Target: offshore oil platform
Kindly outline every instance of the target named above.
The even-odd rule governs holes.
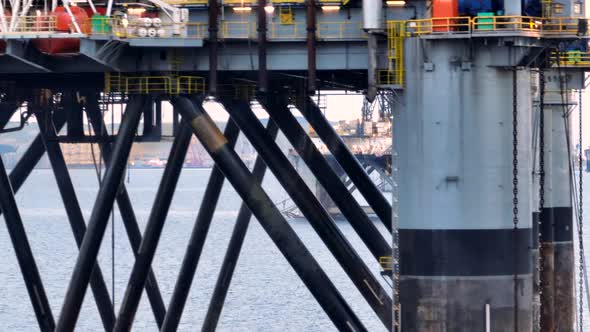
[[[0,2],[0,121],[3,127],[19,111],[22,125],[1,132],[18,131],[33,115],[41,131],[10,174],[0,162],[0,205],[40,331],[73,331],[89,284],[105,330],[130,331],[144,288],[160,331],[177,330],[224,180],[230,182],[243,201],[201,330],[215,330],[251,217],[257,219],[339,331],[365,331],[363,323],[260,185],[268,166],[388,331],[573,331],[582,329],[585,267],[582,241],[574,248],[574,219],[582,240],[582,177],[582,156],[573,156],[570,115],[578,110],[581,128],[582,95],[590,60],[585,2],[576,0],[406,0],[145,0],[130,2],[119,0],[12,0]],[[73,233],[80,250],[60,312],[52,311],[19,211],[14,196],[44,153],[48,155]],[[312,96],[326,90],[362,92],[369,102],[383,97],[391,111],[393,124],[392,204],[371,180],[363,166],[321,112]],[[199,139],[215,163],[169,303],[165,304],[151,266],[192,135]],[[162,139],[162,113],[165,102],[174,106],[174,141],[144,233],[140,231],[131,201],[122,179],[132,144]],[[115,200],[136,257],[123,300],[116,314],[97,257]],[[90,218],[85,222],[60,147],[64,143],[98,143],[107,166]],[[309,187],[274,142],[279,129],[372,254],[372,261],[363,261]],[[389,233],[384,237],[350,193],[342,178],[293,116],[292,107],[300,111]],[[232,148],[240,131],[259,153],[252,170],[248,169]],[[232,118],[222,134],[203,108],[204,100],[220,102]],[[121,108],[122,120],[117,129],[105,125],[104,115]],[[251,110],[256,101],[272,119],[265,128]],[[381,276],[388,278],[391,288],[385,287]],[[580,250],[578,273],[575,251]]]

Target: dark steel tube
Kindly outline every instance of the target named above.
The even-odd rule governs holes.
[[[257,15],[258,22],[257,26],[258,36],[258,69],[259,71],[258,88],[260,92],[265,93],[268,91],[268,83],[267,60],[267,16],[265,8],[267,4],[267,0],[258,0]]]
[[[3,129],[8,123],[16,111],[18,107],[19,106],[11,103],[0,103],[0,129]]]
[[[306,3],[307,34],[308,75],[307,86],[307,91],[309,95],[314,95],[317,89],[316,83],[317,75],[316,71],[317,67],[316,62],[316,5],[314,0],[307,0]]]
[[[156,98],[155,103],[155,114],[156,134],[159,137],[163,136],[162,135],[162,101],[160,98]]]
[[[65,111],[67,115],[67,135],[71,137],[79,137],[84,136],[83,121],[83,111],[82,107],[78,101],[76,91],[71,90],[64,93],[64,96],[66,108]]]
[[[391,256],[392,250],[390,246],[385,240],[375,225],[365,213],[362,208],[348,190],[306,133],[292,114],[288,107],[286,102],[279,103],[280,107],[261,101],[262,105],[284,134],[320,183],[369,249],[377,261],[384,256]]]
[[[153,205],[136,258],[119,312],[114,331],[127,331],[131,330],[132,325],[147,278],[166,219],[183,166],[186,154],[191,141],[192,132],[189,126],[184,121],[180,124],[178,136],[175,139],[170,152],[169,156]]]
[[[392,231],[392,209],[390,204],[385,198],[366,172],[358,160],[348,148],[344,142],[321,112],[320,108],[308,97],[305,97],[303,103],[298,103],[298,108],[325,144],[335,158],[361,193],[380,219],[390,232]]]
[[[145,105],[144,97],[131,97],[125,111],[113,149],[112,160],[106,169],[102,185],[99,190],[96,200],[88,225],[87,232],[83,240],[75,267],[65,298],[60,317],[57,324],[56,331],[66,332],[74,329],[83,301],[85,293],[100,247],[108,222],[118,189],[122,179],[133,141],[141,115],[141,111]]]
[[[217,326],[223,307],[226,296],[229,289],[235,268],[236,267],[252,214],[246,203],[242,203],[238,215],[234,229],[232,233],[226,254],[224,258],[203,325],[202,331],[212,331],[216,330]],[[252,174],[257,183],[261,184],[267,169],[263,159],[260,155],[256,158]],[[275,140],[278,133],[278,128],[273,121],[269,121],[266,131],[270,139]]]
[[[217,74],[218,64],[218,27],[219,7],[218,0],[208,0],[208,12],[209,38],[208,42],[209,56],[209,93],[213,96],[217,95],[218,73]]]
[[[124,184],[121,182],[116,198],[117,203],[121,216],[131,247],[136,257],[142,240],[142,237],[129,195]],[[146,291],[155,318],[159,329],[162,325],[166,310],[154,272],[150,270],[145,286]],[[102,118],[100,110],[98,107],[96,96],[91,94],[87,96],[89,103],[87,110],[87,115],[95,133],[107,135],[106,126]],[[99,145],[106,165],[111,162],[112,148],[110,144],[105,142]]]
[[[45,148],[41,136],[38,134],[12,170],[9,177],[14,192],[16,193],[21,187],[45,152]],[[62,115],[58,117],[54,118],[54,122],[56,130],[59,131],[65,123],[65,119]]]
[[[143,133],[141,133],[145,136],[152,136],[154,128],[154,100],[152,99],[146,106],[143,113]]]
[[[4,215],[8,232],[10,236],[22,275],[41,331],[52,331],[55,327],[55,323],[44,287],[30,246],[14,196],[12,188],[5,167],[0,157],[0,208]]]
[[[212,170],[192,232],[176,283],[172,295],[162,329],[162,331],[176,331],[178,327],[190,290],[213,216],[215,209],[217,205],[225,178],[218,166],[215,166]],[[229,148],[233,148],[236,143],[239,133],[239,127],[231,120],[227,122],[224,135],[227,139]]]
[[[392,302],[387,292],[379,282],[339,229],[337,225],[282,152],[276,143],[264,132],[264,128],[258,120],[247,102],[239,101],[235,102],[225,103],[226,109],[266,162],[268,166],[311,225],[361,293],[387,328],[392,327]],[[276,107],[272,103],[266,103]]]
[[[56,181],[70,224],[76,243],[79,249],[86,231],[86,226],[79,202],[60,146],[57,141],[48,139],[49,137],[55,137],[57,133],[52,124],[48,126],[44,116],[37,116],[40,131],[40,135],[43,141]],[[105,331],[112,331],[115,321],[115,315],[110,296],[100,268],[96,263],[91,276],[90,283],[96,303]],[[46,132],[49,127],[50,131]]]
[[[265,230],[338,329],[346,330],[367,331],[361,322],[297,235],[284,218],[268,196],[233,150],[227,144],[227,140],[200,106],[198,109],[186,97],[177,97],[172,99],[173,106],[178,109],[185,120],[190,122],[195,133],[226,177],[259,221]]]

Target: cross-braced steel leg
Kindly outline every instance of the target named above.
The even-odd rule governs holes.
[[[259,100],[261,104],[276,123],[325,190],[329,195],[365,244],[378,262],[380,257],[391,256],[392,250],[377,228],[340,179],[292,114],[285,100],[278,100],[275,96],[275,102],[271,103],[264,99]]]
[[[41,331],[54,331],[55,323],[39,272],[32,253],[15,199],[11,185],[3,163],[0,157],[0,207],[5,217],[8,232],[10,236],[32,305]]]
[[[8,123],[13,115],[16,111],[18,107],[19,106],[12,103],[0,103],[0,129],[4,128]]]
[[[196,107],[185,97],[177,97],[172,99],[173,105],[182,115],[185,120],[190,122],[194,132],[203,144],[208,152],[269,235],[287,260],[338,329],[347,330],[366,331],[364,326],[303,243],[281,214],[280,212],[237,155],[227,144],[227,140],[200,106]]]
[[[336,132],[316,104],[312,101],[310,97],[305,97],[297,106],[300,111],[311,125],[349,177],[390,232],[392,231],[392,209],[390,204],[383,195],[365,171],[357,159],[348,148],[342,139]]]
[[[172,200],[174,193],[192,137],[192,132],[189,125],[183,121],[180,125],[178,135],[175,139],[163,174],[145,230],[143,238],[128,283],[120,310],[116,322],[115,331],[130,331],[146,280],[148,276],[150,269]]]
[[[116,198],[117,203],[126,232],[132,249],[135,256],[138,254],[142,238],[141,232],[133,209],[129,195],[124,184],[121,182]],[[150,269],[145,286],[146,292],[158,327],[161,328],[166,310],[158,285],[155,275]],[[98,104],[98,100],[96,94],[89,94],[87,97],[87,114],[90,122],[96,135],[108,135],[106,127]],[[100,147],[105,164],[109,164],[111,160],[112,148],[109,143],[101,143]]]
[[[145,105],[145,97],[131,97],[125,111],[113,149],[112,159],[106,169],[102,185],[99,190],[88,225],[86,234],[80,247],[80,251],[66,295],[56,330],[62,332],[73,331],[81,308],[88,283],[97,257],[119,186],[121,182],[133,141],[141,115],[141,111]]]
[[[387,328],[392,327],[392,302],[387,292],[381,285],[375,276],[347,240],[331,217],[302,179],[278,146],[264,131],[263,127],[256,117],[247,101],[233,101],[224,103],[226,109],[265,161],[278,180],[334,256],[360,292]],[[268,105],[273,105],[271,101]]]
[[[176,331],[178,327],[197,267],[213,216],[223,185],[225,177],[217,165],[212,170],[191,235],[168,308],[161,331]],[[228,144],[232,149],[235,144],[239,134],[239,130],[236,124],[232,121],[228,121],[226,127],[224,134],[228,141]]]
[[[42,139],[39,133],[27,149],[10,173],[9,177],[14,193],[17,193],[45,152],[45,148]],[[56,131],[58,131],[63,127],[65,120],[62,116],[54,118],[54,120]]]
[[[58,142],[51,139],[57,137],[57,132],[51,121],[48,122],[42,114],[38,114],[37,119],[40,130],[40,135],[43,141],[64,205],[76,243],[80,248],[86,229],[84,218],[62,151]],[[90,281],[91,288],[93,292],[97,306],[105,331],[110,331],[114,328],[115,316],[108,290],[100,268],[97,263],[93,269]]]
[[[252,214],[246,203],[242,203],[238,215],[234,229],[232,233],[226,254],[224,258],[204,322],[202,331],[213,331],[216,329],[223,306],[243,244]],[[260,155],[256,158],[252,174],[257,183],[262,183],[267,168],[263,158]],[[269,121],[266,131],[270,139],[275,140],[278,133],[278,128],[273,121]]]

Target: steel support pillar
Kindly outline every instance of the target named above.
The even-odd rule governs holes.
[[[308,67],[307,74],[308,74],[307,81],[307,94],[314,95],[317,89],[316,82],[317,77],[316,48],[317,44],[316,37],[316,31],[317,27],[316,22],[316,0],[306,0],[306,11],[307,49],[307,63]]]
[[[182,263],[180,271],[174,288],[162,329],[162,331],[176,331],[178,327],[190,290],[205,242],[212,220],[221,192],[225,178],[217,164],[212,170],[191,235],[187,247]],[[239,127],[231,120],[227,122],[224,135],[228,141],[228,147],[233,149],[236,143],[239,133]]]
[[[64,97],[65,110],[67,119],[67,135],[70,137],[80,137],[84,136],[83,119],[83,111],[82,106],[78,100],[78,96],[76,91],[71,90],[64,93],[63,97]]]
[[[9,103],[0,103],[0,129],[3,129],[10,120],[10,119],[16,111],[18,107],[13,104]]]
[[[208,23],[209,37],[208,41],[209,59],[209,75],[208,80],[209,90],[209,94],[213,96],[217,95],[218,67],[218,40],[219,18],[219,10],[220,6],[218,0],[208,0]]]
[[[380,257],[391,256],[392,249],[381,234],[373,222],[365,213],[362,208],[343,183],[292,114],[286,101],[282,101],[270,103],[263,100],[259,101],[287,138],[319,182],[329,195],[371,252],[378,262]]]
[[[40,135],[42,139],[57,183],[77,246],[80,247],[86,230],[84,218],[62,151],[58,142],[51,138],[56,138],[57,132],[54,127],[53,123],[47,123],[45,117],[41,114],[36,117],[40,130]],[[90,281],[91,288],[93,292],[97,306],[105,331],[110,331],[114,328],[115,316],[110,296],[100,268],[97,263],[93,269]]]
[[[177,97],[172,100],[173,105],[182,115],[185,120],[191,123],[193,130],[208,152],[269,235],[335,325],[339,330],[346,330],[367,331],[361,322],[311,254],[292,229],[268,196],[233,150],[227,145],[227,140],[200,106],[196,108],[186,97]]]
[[[60,317],[57,324],[56,331],[64,332],[73,330],[80,312],[86,290],[100,247],[120,184],[122,180],[133,141],[139,122],[142,110],[145,105],[145,97],[131,97],[124,113],[116,140],[114,144],[111,162],[107,166],[102,185],[99,190],[88,225],[87,232],[80,247],[80,251],[65,298]]]
[[[251,218],[252,213],[246,204],[242,202],[236,221],[221,268],[205,318],[202,331],[212,331],[216,330],[217,326],[223,307],[226,296],[230,286],[234,271],[238,261],[241,250]],[[257,183],[261,184],[265,175],[267,167],[263,158],[259,154],[256,158],[252,173]],[[266,131],[270,139],[274,141],[278,133],[278,128],[273,121],[269,121]]]
[[[0,159],[0,208],[2,211],[6,222],[6,226],[12,242],[14,249],[29,296],[41,331],[53,331],[55,324],[51,309],[47,297],[32,251],[30,247],[18,208],[14,197],[14,193],[1,158]]]
[[[541,220],[543,229],[547,227],[552,227],[552,241],[554,252],[553,262],[554,302],[554,327],[556,331],[573,331],[575,327],[575,301],[574,297],[575,259],[574,255],[572,198],[571,185],[572,181],[570,153],[570,122],[567,115],[568,109],[569,91],[566,90],[566,74],[554,69],[545,72],[546,79],[545,112],[547,121],[551,123],[551,130],[546,130],[545,148],[546,164],[546,192],[545,203]]]
[[[127,286],[125,293],[116,322],[115,331],[130,331],[151,266],[166,219],[184,162],[192,137],[192,132],[189,126],[184,121],[180,123],[179,132],[174,141],[169,156],[154,202],[136,258]]]
[[[389,328],[392,324],[391,298],[342,233],[328,213],[302,179],[278,146],[264,131],[263,127],[252,111],[247,101],[224,102],[226,109],[265,161],[275,176],[309,222],[322,240],[386,327]],[[281,108],[287,105],[275,105],[271,103],[265,103],[268,107]]]
[[[45,152],[45,148],[41,136],[37,135],[15,166],[12,170],[9,177],[14,193],[17,193]],[[62,115],[54,119],[54,124],[57,132],[61,129],[65,123],[65,119]]]
[[[400,297],[402,330],[406,332],[481,331],[489,324],[491,331],[532,331],[532,297],[533,277],[531,259],[532,233],[532,124],[531,69],[507,69],[490,66],[502,52],[514,51],[503,46],[476,45],[456,40],[439,40],[425,53],[420,40],[409,37],[406,41],[406,81],[404,91],[404,106],[395,110],[394,151],[398,152],[399,203]],[[463,59],[465,52],[470,52],[471,66],[466,71],[448,64],[453,59]],[[423,69],[427,61],[433,70]]]
[[[360,163],[333,128],[329,122],[324,116],[320,108],[315,104],[311,98],[305,97],[302,102],[298,103],[297,107],[311,125],[354,184],[358,189],[389,231],[392,232],[392,210],[391,205],[373,182]]]
[[[121,182],[116,198],[117,203],[126,232],[132,249],[135,256],[137,256],[142,241],[142,237],[129,195],[124,184]],[[147,295],[159,329],[162,325],[166,310],[154,272],[150,270],[145,286]],[[95,133],[107,135],[106,126],[102,117],[98,104],[97,96],[91,94],[87,96],[88,103],[87,110],[87,115]],[[100,147],[105,164],[109,166],[113,150],[110,143],[101,143]]]

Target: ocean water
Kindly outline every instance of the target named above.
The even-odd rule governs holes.
[[[218,327],[219,331],[334,331],[334,327],[324,312],[255,219],[252,219]],[[54,314],[57,319],[77,255],[77,249],[51,170],[35,170],[16,197],[32,249]],[[153,266],[165,303],[169,301],[191,231],[210,173],[210,169],[184,169],[181,176],[164,231],[161,238]],[[180,325],[180,331],[200,330],[241,202],[231,186],[226,181],[214,218]],[[37,331],[38,327],[2,217],[0,227],[0,331]],[[311,227],[304,219],[294,219],[288,221],[370,331],[384,331],[385,329]],[[108,225],[99,257],[105,280],[110,290],[114,266],[115,305],[118,310],[134,260],[120,216],[115,212],[113,237],[112,224]],[[142,231],[146,223],[162,171],[157,169],[130,170],[125,181]],[[89,218],[98,187],[94,170],[70,170],[86,220]],[[77,331],[102,331],[102,325],[91,293],[88,289],[78,322]],[[339,227],[377,276],[379,269],[372,256],[346,221],[337,221]],[[134,331],[157,331],[155,320],[144,292],[133,327]],[[287,197],[270,172],[264,183],[265,191],[277,202]],[[590,314],[584,302],[584,331],[590,331]],[[584,195],[584,211],[590,211],[590,195]],[[584,247],[588,248],[590,232],[587,225],[584,235]],[[585,193],[590,192],[590,181],[585,181]],[[386,231],[382,225],[377,224],[384,236]],[[112,243],[115,247],[113,260]]]
[[[219,331],[325,331],[336,330],[331,322],[257,221],[252,219],[218,327]],[[54,315],[58,316],[77,256],[77,249],[51,170],[35,170],[16,197],[29,239]],[[158,248],[153,266],[165,303],[169,301],[209,175],[210,169],[184,169],[172,205]],[[241,202],[231,187],[226,181],[181,321],[180,331],[197,330],[201,327]],[[0,230],[0,331],[33,331],[38,329],[36,321],[5,226],[2,221]],[[288,221],[370,331],[381,331],[385,329],[311,227],[304,219],[293,219]],[[115,305],[118,310],[134,260],[120,216],[116,213],[114,219],[114,234],[109,223],[98,259],[107,285],[111,288],[113,269],[115,278]],[[130,170],[126,183],[142,232],[149,214],[162,171],[161,169]],[[71,174],[85,218],[89,218],[98,187],[95,170],[72,170]],[[99,331],[103,328],[91,293],[88,289],[78,322],[78,331]],[[157,331],[155,321],[144,291],[133,327],[135,331]],[[379,266],[347,222],[339,221],[338,225],[359,253],[378,276]],[[287,196],[272,176],[267,176],[264,186],[268,194],[277,202]],[[387,230],[378,224],[384,235]],[[113,261],[112,244],[115,248]]]

